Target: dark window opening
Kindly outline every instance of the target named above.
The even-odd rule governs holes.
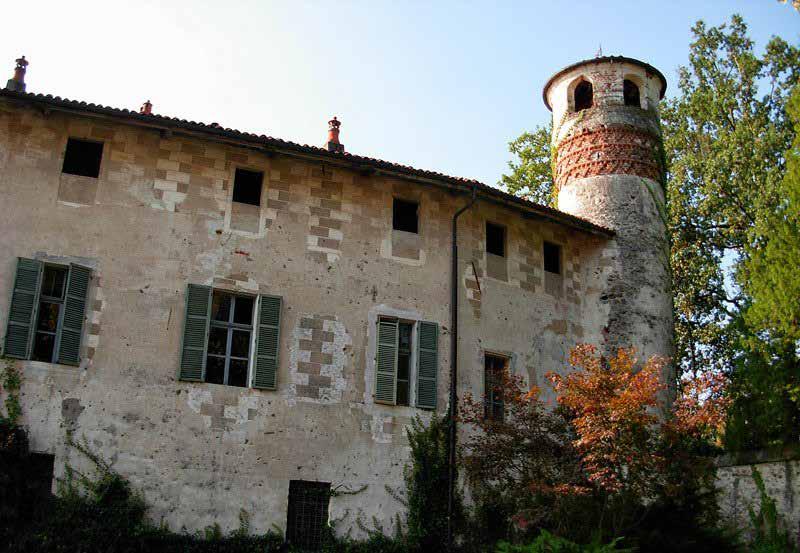
[[[503,395],[504,385],[504,378],[507,367],[507,358],[500,356],[486,353],[484,357],[485,359],[485,369],[484,373],[485,377],[484,404],[485,417],[490,420],[497,421],[504,421],[504,399]]]
[[[505,257],[505,227],[487,222],[486,225],[486,245],[487,253],[503,257]]]
[[[561,247],[555,244],[545,241],[543,247],[544,267],[544,271],[556,274],[561,274]]]
[[[624,105],[629,106],[641,107],[640,96],[640,91],[638,86],[632,81],[625,79],[623,85]]]
[[[256,206],[260,205],[263,176],[262,172],[253,171],[237,168],[235,172],[233,190],[233,201]]]
[[[413,323],[399,322],[398,359],[396,385],[396,405],[408,406],[410,393],[409,388],[410,384],[410,369],[411,347]]]
[[[205,382],[241,387],[247,386],[254,303],[254,297],[239,296],[215,290],[212,297],[211,320],[208,339],[205,378]]]
[[[62,170],[63,173],[95,178],[99,176],[103,147],[103,143],[83,140],[72,138],[68,138]]]
[[[323,532],[328,523],[328,515],[330,492],[330,483],[295,480],[291,480],[289,487],[289,501],[288,505],[286,539],[292,547],[312,551],[319,551],[322,545]]]
[[[393,202],[393,229],[418,234],[418,203],[414,202],[406,201],[395,198]]]
[[[49,265],[45,265],[43,271],[36,327],[34,337],[33,349],[31,359],[51,363],[56,363],[56,352],[57,338],[61,322],[61,313],[63,308],[65,283],[67,276],[67,268]]]
[[[593,104],[593,88],[591,83],[584,80],[577,85],[574,92],[574,104],[576,112],[591,108]]]

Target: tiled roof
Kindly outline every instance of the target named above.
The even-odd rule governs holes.
[[[209,124],[155,114],[144,114],[131,110],[111,107],[53,96],[0,89],[0,96],[25,101],[45,108],[104,115],[112,118],[123,119],[147,126],[168,130],[182,130],[204,135],[209,140],[234,140],[277,153],[307,155],[351,166],[355,170],[363,171],[372,169],[414,179],[431,181],[465,193],[470,193],[472,188],[476,189],[479,198],[488,200],[514,207],[531,217],[544,219],[595,234],[612,237],[614,232],[584,219],[557,210],[507,193],[473,179],[449,176],[441,173],[345,152],[332,152],[320,147],[296,143],[264,135],[258,135],[224,127],[216,123]]]

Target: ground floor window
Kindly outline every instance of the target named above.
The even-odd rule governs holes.
[[[490,420],[503,421],[504,415],[503,379],[508,367],[508,358],[503,356],[489,353],[485,353],[484,358],[484,380],[485,384],[484,391],[484,403],[485,417]]]
[[[294,547],[313,551],[321,549],[324,529],[328,522],[328,516],[330,492],[330,483],[296,480],[291,480],[289,488],[289,496],[286,537],[287,541]]]

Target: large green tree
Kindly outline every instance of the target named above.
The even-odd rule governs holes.
[[[677,94],[662,103],[661,112],[667,168],[667,191],[675,308],[676,362],[684,372],[723,371],[733,375],[739,395],[734,411],[740,419],[731,422],[743,435],[736,439],[737,447],[753,447],[787,439],[789,421],[797,420],[796,388],[798,368],[798,336],[790,329],[797,329],[798,301],[796,279],[790,276],[796,266],[796,219],[791,219],[791,186],[785,183],[788,154],[797,130],[787,112],[790,95],[800,76],[800,49],[774,36],[762,50],[757,50],[741,17],[734,15],[728,23],[712,28],[699,21],[693,28],[688,64],[678,69]],[[547,127],[541,127],[509,144],[516,159],[500,183],[510,191],[541,201],[552,197],[553,183],[543,176],[551,144],[542,140]],[[769,430],[759,436],[754,415],[779,412]]]

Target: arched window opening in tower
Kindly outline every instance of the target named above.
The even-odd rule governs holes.
[[[574,104],[576,112],[591,108],[593,104],[593,89],[592,85],[589,81],[583,80],[576,87],[574,93]]]
[[[629,106],[641,107],[640,96],[640,91],[638,86],[632,81],[628,79],[624,79],[623,87],[624,105]]]

